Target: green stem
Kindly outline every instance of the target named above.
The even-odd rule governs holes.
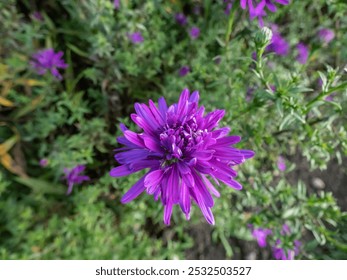
[[[234,7],[233,7],[230,13],[228,22],[228,26],[226,34],[225,41],[226,46],[227,46],[230,40],[230,38],[232,31],[235,15],[236,8],[235,10]]]

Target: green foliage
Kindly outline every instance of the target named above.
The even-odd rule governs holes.
[[[269,33],[262,34],[256,21],[250,22],[245,12],[235,5],[229,16],[225,15],[223,1],[121,1],[121,8],[117,11],[110,0],[63,1],[40,1],[8,1],[0,4],[0,144],[11,143],[0,147],[0,259],[185,259],[187,251],[202,246],[223,245],[227,258],[236,258],[243,251],[242,244],[253,240],[249,225],[273,229],[273,235],[267,240],[273,245],[279,238],[285,249],[292,249],[294,240],[302,241],[300,259],[338,259],[347,257],[346,215],[337,204],[333,186],[318,191],[310,186],[308,181],[295,175],[304,157],[312,170],[326,169],[331,160],[337,158],[344,173],[342,163],[347,154],[347,130],[346,123],[347,81],[345,64],[347,60],[347,35],[346,3],[341,0],[292,1],[291,5],[279,7],[278,12],[269,15],[265,21],[279,25],[279,31],[291,45],[289,56],[282,57],[266,51]],[[117,164],[113,157],[113,149],[117,147],[118,126],[120,122],[136,130],[129,117],[135,101],[146,102],[164,95],[169,103],[174,103],[184,87],[201,92],[201,102],[208,111],[218,108],[227,110],[222,125],[230,126],[233,134],[242,136],[243,142],[237,147],[255,150],[256,156],[238,168],[238,179],[245,188],[240,192],[220,185],[221,197],[215,200],[216,225],[209,230],[213,244],[198,244],[192,232],[205,222],[197,206],[193,209],[190,221],[186,221],[178,206],[174,208],[172,227],[164,227],[162,220],[163,207],[151,197],[144,194],[131,203],[122,206],[120,198],[142,174],[116,179],[109,176],[109,170]],[[64,72],[64,80],[58,81],[49,72],[40,77],[30,66],[31,56],[39,50],[51,47],[64,53],[64,59],[69,66]],[[66,185],[62,178],[64,168],[71,168],[84,163],[91,181],[75,186],[71,196],[65,196]],[[296,43],[304,41],[310,48],[309,60],[304,66],[296,61]],[[335,39],[328,44],[322,43],[316,35],[321,26],[335,30]],[[183,27],[174,22],[174,14],[183,10],[188,16],[188,25]],[[131,44],[128,34],[139,30],[144,38],[143,44]],[[279,155],[286,157],[287,171],[279,172],[275,164]],[[191,41],[187,30],[196,25],[202,30],[199,38]],[[179,77],[178,70],[187,64],[192,71],[184,77]],[[283,223],[290,225],[291,234],[283,237],[280,233]],[[44,20],[35,20],[31,14],[38,9]],[[39,167],[39,161],[43,158],[48,159],[48,167]],[[201,7],[201,14],[193,14],[195,4]],[[333,101],[325,100],[333,93]],[[247,100],[247,91],[252,92]]]

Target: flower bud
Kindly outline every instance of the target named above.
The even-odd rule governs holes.
[[[272,30],[267,27],[264,27],[256,33],[254,40],[255,43],[257,48],[264,48],[271,43],[271,40],[273,35]]]

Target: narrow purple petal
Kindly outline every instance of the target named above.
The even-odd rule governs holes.
[[[139,136],[139,135],[129,130],[128,130],[124,132],[124,136],[125,136],[127,140],[136,145],[140,147],[145,147],[145,146],[142,139]]]
[[[180,206],[184,214],[186,215],[186,219],[189,220],[190,218],[190,214],[191,202],[190,197],[189,190],[187,186],[183,181],[181,185],[180,200]]]
[[[170,225],[171,216],[172,214],[173,204],[171,201],[167,203],[164,208],[164,224],[169,225]]]
[[[110,172],[110,176],[115,177],[121,177],[134,173],[134,171],[130,169],[127,165],[123,165],[118,167],[113,168]]]
[[[220,193],[217,190],[206,177],[204,174],[201,174],[201,176],[205,184],[209,189],[216,197],[220,197]]]
[[[160,170],[155,170],[147,174],[144,181],[144,184],[149,194],[153,194],[156,191],[162,180],[164,173],[163,171],[159,169]]]
[[[145,175],[130,188],[124,195],[121,200],[121,203],[125,204],[130,202],[137,197],[145,190],[144,181]]]

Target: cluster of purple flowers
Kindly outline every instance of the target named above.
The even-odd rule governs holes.
[[[158,102],[158,108],[151,99],[149,105],[136,103],[135,108],[136,114],[132,114],[131,119],[144,131],[136,133],[121,125],[124,136],[118,138],[118,142],[125,146],[117,150],[115,159],[122,165],[111,170],[110,175],[114,177],[125,176],[149,168],[148,172],[122,197],[121,202],[128,203],[145,191],[157,200],[160,198],[164,208],[164,223],[169,225],[174,204],[179,204],[187,219],[190,219],[191,201],[195,202],[200,208],[205,218],[210,224],[214,224],[214,219],[211,209],[214,203],[211,193],[217,197],[221,196],[207,176],[211,178],[218,185],[222,182],[234,189],[239,190],[243,187],[234,178],[237,174],[233,167],[254,156],[254,151],[238,149],[232,146],[242,139],[238,136],[227,136],[230,130],[227,126],[219,129],[218,124],[226,112],[222,110],[217,110],[205,115],[203,106],[198,107],[199,95],[197,91],[190,94],[187,88],[181,93],[178,103],[168,106],[164,98],[160,98]]]
[[[175,19],[177,23],[178,24],[182,26],[188,25],[187,24],[188,21],[186,16],[181,12],[175,14]],[[196,26],[194,26],[190,28],[188,34],[189,32],[190,38],[194,40],[198,38],[200,34],[200,29]],[[200,14],[200,9],[199,12]]]
[[[184,13],[180,12],[175,14],[175,19],[176,23],[182,26],[183,26],[187,25],[188,21],[186,15],[185,17]],[[190,37],[192,40],[196,40],[200,35],[200,29],[196,26],[192,26],[188,31],[188,33]],[[182,77],[186,76],[190,71],[191,73],[191,68],[187,65],[185,65],[181,67],[178,72],[179,76]],[[200,12],[200,8],[199,6],[195,6],[194,11],[194,13],[199,14]]]
[[[281,56],[287,56],[289,52],[290,48],[289,44],[281,34],[279,33],[278,26],[273,24],[271,27],[273,34],[271,41],[271,43],[267,46],[266,50],[269,52],[273,52],[278,55]],[[298,43],[296,47],[298,52],[298,54],[296,58],[298,62],[302,64],[306,64],[309,54],[309,49],[304,43],[300,42],[301,43]]]
[[[271,27],[273,34],[271,42],[267,47],[266,51],[276,53],[277,55],[284,56],[288,55],[290,48],[289,44],[283,36],[279,33],[278,26],[272,23]],[[305,44],[303,42],[299,42],[296,46],[297,52],[296,60],[302,64],[306,64],[309,56],[309,47]],[[335,35],[334,31],[329,29],[320,29],[317,34],[321,41],[322,41],[326,44],[330,43],[334,39]]]
[[[277,239],[274,245],[272,248],[273,257],[278,260],[292,260],[298,255],[300,251],[301,243],[299,240],[294,240],[292,247],[293,248],[287,250],[282,247],[281,246],[281,240]],[[256,239],[259,246],[259,247],[264,248],[267,246],[267,237],[273,233],[272,230],[265,228],[255,228],[251,225],[249,226],[252,232],[252,236]],[[291,230],[287,224],[284,224],[280,233],[283,236],[287,236],[291,234]]]

